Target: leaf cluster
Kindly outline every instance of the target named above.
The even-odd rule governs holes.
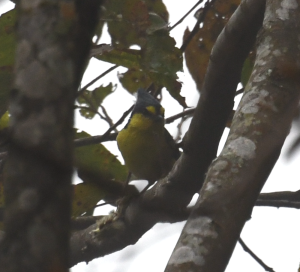
[[[90,56],[99,60],[128,68],[126,72],[118,75],[119,81],[126,90],[133,95],[139,87],[147,88],[151,85],[156,91],[164,87],[181,106],[186,107],[185,99],[180,95],[181,85],[176,74],[183,71],[183,52],[177,47],[174,39],[170,35],[168,19],[169,15],[166,7],[161,0],[154,1],[148,0],[107,0],[101,8],[101,19],[96,30],[93,47]],[[107,198],[115,198],[121,194],[127,175],[127,171],[117,158],[112,154],[101,144],[79,147],[74,149],[74,165],[83,183],[74,186],[73,217],[91,213],[98,202]],[[200,91],[209,58],[211,49],[218,35],[230,16],[237,6],[239,1],[221,1],[211,7],[203,22],[203,26],[193,38],[184,53],[188,68]],[[14,57],[16,46],[15,28],[16,22],[16,11],[12,10],[0,16],[0,103],[1,129],[7,127],[9,118],[8,109],[8,102],[9,92],[12,88]],[[112,121],[102,107],[103,100],[114,91],[116,87],[111,82],[104,86],[102,85],[92,90],[85,88],[78,92],[75,108],[79,108],[81,116],[91,120],[97,114],[112,126]],[[101,38],[104,25],[106,25],[111,39],[111,44],[97,44]],[[253,61],[247,61],[247,72],[243,73],[243,83],[247,81],[247,76],[252,69]],[[90,137],[87,133],[75,131],[75,138],[80,139]],[[187,29],[183,36],[184,41],[190,33]],[[3,194],[0,190],[0,199],[3,199]],[[104,113],[98,112],[100,107]],[[0,206],[4,205],[2,200]]]

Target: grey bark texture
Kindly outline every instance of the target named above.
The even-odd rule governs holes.
[[[299,104],[300,85],[299,68],[299,61],[300,51],[299,42],[300,10],[299,1],[292,0],[288,1],[268,0],[264,17],[263,26],[258,36],[257,53],[255,64],[252,74],[233,120],[229,136],[223,150],[217,159],[213,161],[208,171],[207,176],[196,205],[186,224],[170,259],[165,271],[172,272],[186,271],[209,272],[219,272],[224,271],[246,220],[250,218],[251,212],[260,191],[279,156],[284,141],[289,132],[292,120]],[[242,4],[250,5],[260,1],[242,1]]]
[[[73,137],[73,108],[75,96],[87,61],[93,34],[98,18],[98,9],[100,2],[95,0],[79,1],[71,1],[21,0],[16,2],[18,13],[17,36],[17,44],[14,87],[11,93],[10,112],[10,133],[8,157],[5,165],[4,174],[5,178],[4,185],[6,206],[4,219],[5,227],[5,234],[0,247],[0,266],[2,272],[17,272],[68,271],[71,188]]]
[[[231,18],[225,30],[221,33],[211,57],[211,61],[207,73],[203,90],[187,135],[184,140],[183,154],[173,168],[168,178],[160,181],[151,189],[132,201],[125,209],[120,217],[103,227],[97,236],[93,231],[97,228],[96,224],[84,230],[72,234],[71,241],[71,266],[83,261],[89,261],[95,258],[109,254],[137,242],[143,234],[159,222],[173,222],[183,220],[187,217],[189,211],[186,207],[195,193],[201,188],[207,168],[216,155],[218,145],[227,121],[232,111],[236,87],[240,80],[242,66],[255,41],[257,32],[261,26],[264,10],[265,2],[261,0],[242,1],[242,6],[236,15]]]

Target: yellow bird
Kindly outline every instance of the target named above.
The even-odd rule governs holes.
[[[131,173],[138,179],[144,179],[149,181],[147,188],[156,181],[166,176],[172,168],[175,162],[180,157],[180,152],[176,146],[172,137],[164,126],[164,109],[155,98],[143,89],[138,89],[138,97],[130,118],[123,130],[118,134],[117,139],[118,147],[124,159],[125,164]]]

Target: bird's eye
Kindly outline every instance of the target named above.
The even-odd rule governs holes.
[[[148,112],[149,113],[153,114],[151,115],[156,115],[156,110],[154,106],[150,106],[146,107],[146,109]]]

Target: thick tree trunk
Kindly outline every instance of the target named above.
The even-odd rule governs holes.
[[[10,115],[10,145],[4,172],[5,176],[5,198],[6,202],[5,219],[5,235],[1,245],[0,266],[2,272],[17,272],[68,271],[70,210],[72,166],[73,132],[73,110],[74,100],[87,60],[93,34],[98,18],[99,1],[95,0],[79,1],[43,1],[22,0],[17,2],[18,15],[17,42],[14,88],[11,94]]]
[[[250,217],[252,209],[261,189],[274,165],[280,153],[281,148],[289,131],[291,123],[299,104],[300,87],[299,66],[298,60],[300,55],[299,46],[300,7],[299,2],[294,0],[288,1],[268,0],[262,29],[258,37],[257,57],[252,74],[242,99],[234,117],[229,137],[221,154],[210,166],[206,179],[195,208],[186,224],[165,271],[172,272],[178,271],[217,272],[224,271],[229,260],[237,240],[246,220]],[[245,0],[250,3],[255,1]]]

